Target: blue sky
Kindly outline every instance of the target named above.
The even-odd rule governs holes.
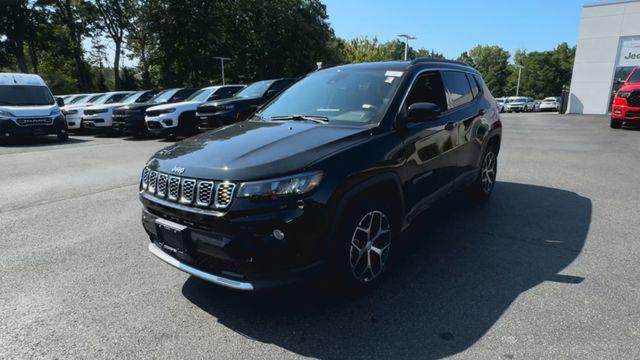
[[[377,37],[382,41],[394,39],[399,34],[406,33],[418,38],[411,43],[413,47],[432,49],[442,53],[448,58],[456,58],[460,53],[477,45],[498,45],[513,53],[517,49],[525,49],[529,51],[550,50],[563,41],[575,46],[578,37],[580,18],[583,4],[594,1],[574,0],[519,0],[514,1],[496,0],[485,1],[479,0],[386,0],[322,0],[327,7],[330,22],[337,36],[348,39],[361,36]]]

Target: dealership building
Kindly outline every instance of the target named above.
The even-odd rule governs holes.
[[[602,2],[585,5],[582,12],[580,30],[570,89],[568,112],[584,114],[607,114],[611,106],[612,95],[620,86],[620,80],[624,80],[635,67],[640,66],[640,0]]]

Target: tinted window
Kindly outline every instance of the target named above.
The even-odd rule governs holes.
[[[78,96],[72,99],[72,100],[67,103],[69,104],[75,104],[80,103],[89,96],[86,95],[82,95],[84,96]]]
[[[430,72],[421,75],[417,78],[407,98],[406,103],[407,109],[411,104],[420,102],[427,103],[432,103],[438,105],[444,111],[447,109],[445,92],[441,76],[439,72]]]
[[[468,80],[471,85],[472,94],[474,98],[479,94],[479,88],[477,83],[473,76],[469,74],[467,74]]]
[[[182,89],[177,92],[176,93],[171,99],[170,101],[173,102],[179,102],[183,101],[199,89],[189,88],[185,88],[187,89]]]
[[[262,81],[256,82],[250,85],[239,92],[236,96],[245,98],[254,97],[261,97],[267,90],[274,81],[272,80],[266,80]]]
[[[470,85],[465,73],[453,71],[443,71],[445,84],[449,94],[449,101],[452,108],[460,106],[472,101],[473,97]]]
[[[104,102],[104,104],[108,104],[120,102],[124,97],[131,95],[128,93],[118,93],[120,94],[115,94],[113,95]]]
[[[53,97],[48,88],[43,86],[21,85],[4,85],[0,87],[0,105],[19,106],[53,105],[55,102]]]
[[[628,81],[631,82],[640,82],[640,69],[637,69],[631,74]]]
[[[157,93],[154,91],[148,91],[141,95],[140,95],[136,101],[138,103],[143,103],[148,101]]]
[[[279,92],[283,90],[289,86],[292,82],[293,81],[287,80],[283,81],[279,81],[274,84],[270,89],[271,90],[275,90]]]
[[[229,98],[235,95],[241,88],[242,87],[224,87],[219,89],[214,93],[210,99],[212,100],[217,99],[224,99]]]

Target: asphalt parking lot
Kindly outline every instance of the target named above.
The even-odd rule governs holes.
[[[407,245],[399,264],[376,290],[357,299],[338,301],[304,287],[260,295],[234,293],[189,277],[154,258],[147,250],[147,240],[141,226],[137,191],[139,172],[150,155],[171,142],[87,136],[74,137],[69,143],[59,144],[54,139],[0,147],[0,275],[0,358],[189,358],[280,359],[304,357],[328,359],[437,359],[445,357],[483,359],[628,359],[640,357],[640,196],[640,131],[609,129],[608,118],[595,116],[561,116],[553,114],[503,114],[504,138],[499,161],[498,183],[492,201],[481,207],[470,206],[463,193],[454,194],[423,214],[404,235]]]

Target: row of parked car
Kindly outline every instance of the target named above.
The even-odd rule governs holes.
[[[551,111],[559,111],[560,107],[560,102],[558,97],[548,97],[542,100],[538,100],[528,97],[512,96],[514,97],[505,97],[496,99],[500,112],[520,112]]]
[[[239,84],[213,86],[202,88],[174,88],[162,90],[119,91],[97,94],[60,95],[65,104],[62,109],[69,130],[89,129],[112,133],[118,133],[141,137],[151,134],[165,137],[190,136],[200,131],[215,128],[246,119],[259,107],[288,87],[295,79],[282,78],[255,82],[247,86]]]

